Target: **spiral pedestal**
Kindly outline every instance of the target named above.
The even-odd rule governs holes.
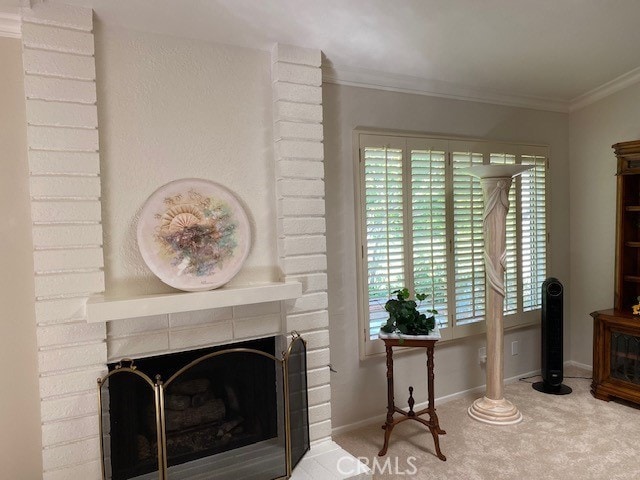
[[[486,301],[487,354],[486,369],[487,380],[485,396],[475,401],[468,409],[468,413],[474,420],[493,425],[512,425],[522,421],[522,416],[515,405],[504,398],[504,378],[503,355],[504,350],[503,311],[505,292],[504,277],[506,254],[506,218],[509,207],[508,194],[514,177],[532,167],[519,165],[482,165],[467,169],[462,172],[480,178],[485,206],[483,217],[483,227],[485,251],[484,255],[487,284]]]

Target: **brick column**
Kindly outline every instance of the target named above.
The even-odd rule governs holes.
[[[321,51],[277,44],[272,52],[272,73],[274,104],[274,135],[276,163],[279,262],[285,281],[300,281],[303,285],[303,297],[286,303],[285,320],[285,331],[297,330],[308,341],[308,363],[310,435],[313,442],[323,441],[331,437],[328,311],[327,291],[324,182]]]
[[[99,164],[93,26],[93,10],[45,3],[24,12],[22,31],[25,92],[27,109],[31,204],[33,229],[36,311],[40,385],[44,480],[100,479],[100,461],[96,380],[106,369],[105,324],[86,324],[84,314],[85,299],[90,295],[104,290]]]

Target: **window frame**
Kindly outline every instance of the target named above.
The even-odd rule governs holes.
[[[516,163],[521,163],[523,156],[537,156],[546,158],[544,185],[545,189],[545,269],[548,277],[551,262],[550,241],[550,221],[549,214],[552,210],[550,200],[549,179],[551,150],[549,145],[526,143],[504,142],[464,137],[433,135],[420,133],[358,128],[353,131],[354,191],[356,231],[357,305],[360,359],[385,353],[382,340],[370,338],[367,262],[365,257],[366,243],[366,202],[364,198],[364,146],[383,146],[402,149],[403,173],[411,172],[411,152],[417,145],[445,146],[446,182],[446,219],[447,243],[450,247],[447,256],[447,274],[448,306],[455,305],[454,264],[452,251],[454,226],[453,205],[453,169],[451,165],[453,152],[466,151],[483,154],[483,163],[488,163],[491,154],[503,153],[516,155]],[[511,188],[516,188],[516,256],[518,276],[517,312],[504,316],[504,330],[521,328],[539,324],[540,307],[525,312],[523,308],[522,231],[521,204],[522,200],[521,181],[519,176]],[[449,310],[447,318],[447,327],[441,330],[442,343],[486,333],[485,319],[464,325],[455,325],[455,309]],[[405,214],[411,211],[410,196],[407,192],[411,182],[408,176],[403,176],[403,198]],[[404,236],[412,228],[410,222],[404,222]],[[405,280],[406,285],[414,285],[412,272]],[[405,252],[405,258],[412,262],[410,250]],[[365,144],[367,139],[377,141]]]

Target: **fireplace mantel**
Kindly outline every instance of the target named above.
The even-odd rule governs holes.
[[[131,318],[182,312],[194,311],[233,306],[285,300],[299,298],[302,294],[302,284],[298,282],[276,282],[251,285],[224,287],[215,290],[200,292],[191,292],[111,298],[104,295],[89,296],[86,303],[86,322],[95,323]]]

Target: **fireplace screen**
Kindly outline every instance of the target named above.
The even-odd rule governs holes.
[[[292,470],[309,448],[309,436],[306,367],[306,343],[295,333],[287,350],[276,357],[278,338],[261,339],[234,345],[234,348],[221,347],[136,360],[124,359],[120,362],[109,366],[110,372],[98,381],[101,418],[101,445],[103,461],[103,478],[114,480],[241,479],[268,480],[289,478]]]

